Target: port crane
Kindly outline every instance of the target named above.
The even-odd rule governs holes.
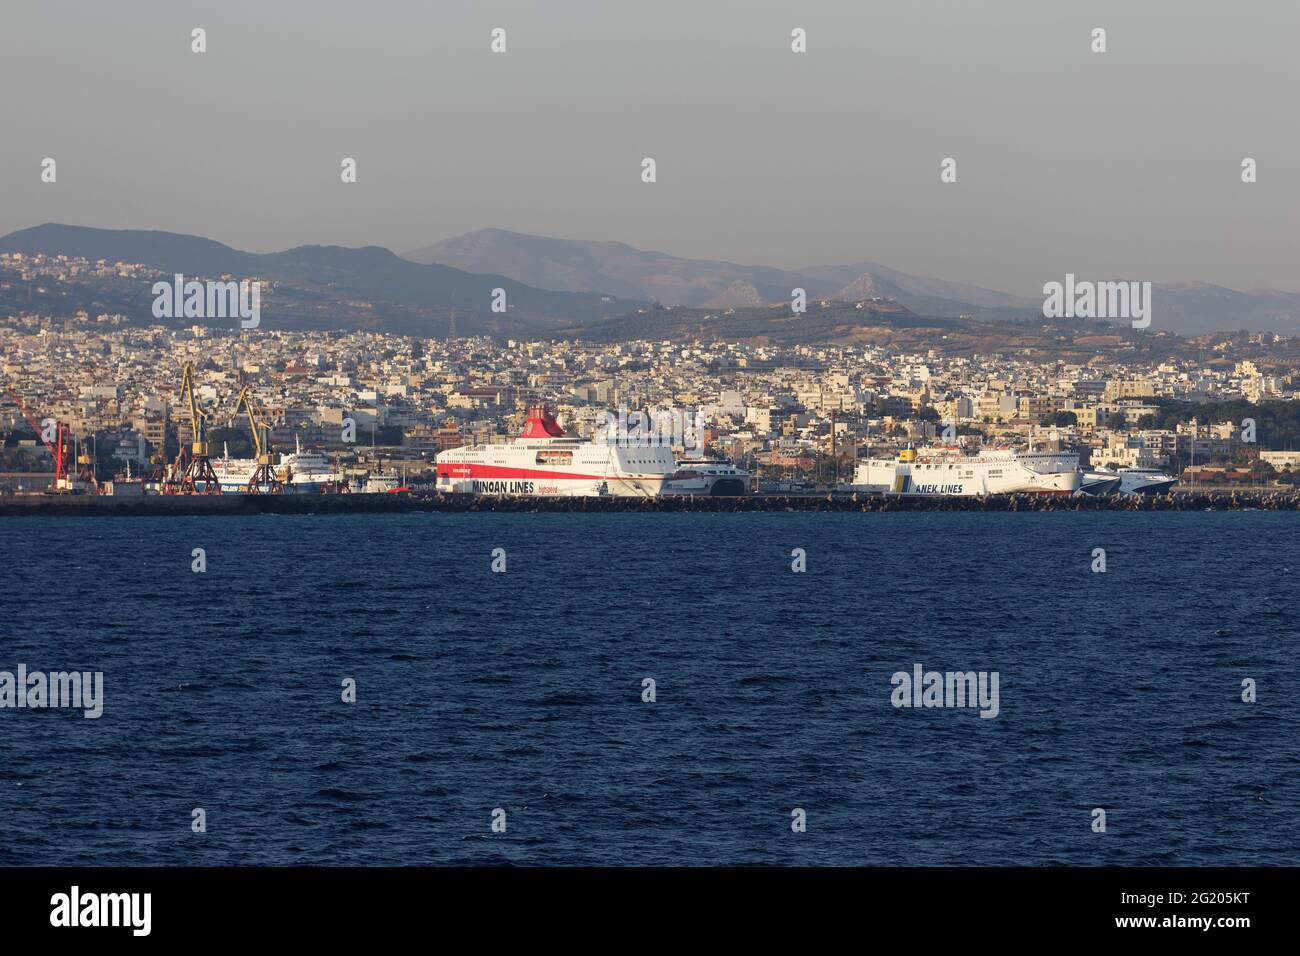
[[[74,488],[81,485],[87,493],[96,494],[100,493],[100,488],[96,473],[96,461],[93,454],[86,452],[86,445],[84,441],[80,443],[76,459],[78,472]]]
[[[247,484],[246,491],[251,494],[262,493],[282,493],[287,490],[285,483],[280,480],[275,470],[274,455],[270,452],[268,430],[266,420],[249,385],[244,385],[239,394],[232,418],[232,423],[236,421],[242,411],[246,414],[252,434],[256,456],[256,467]]]
[[[200,406],[195,391],[192,363],[186,363],[183,368],[180,398],[187,403],[192,429],[192,440],[187,461],[184,447],[178,456],[174,473],[178,475],[180,480],[164,484],[164,492],[171,494],[222,494],[221,484],[211,465],[205,427],[210,417]]]
[[[50,490],[54,492],[68,492],[74,490],[74,485],[69,476],[69,461],[71,446],[71,438],[69,426],[62,421],[54,421],[54,436],[52,440],[48,435],[46,430],[29,409],[16,390],[11,386],[6,386],[6,391],[38,438],[45,444],[53,460],[55,468],[55,478]],[[90,472],[91,483],[90,487],[97,491],[98,486],[94,479],[93,466]]]

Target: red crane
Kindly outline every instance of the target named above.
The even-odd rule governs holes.
[[[61,491],[70,489],[68,459],[71,446],[69,425],[55,420],[55,436],[53,440],[47,437],[45,429],[35,418],[14,388],[10,386],[5,389],[32,429],[49,450],[55,465],[55,481],[51,487],[52,491]]]

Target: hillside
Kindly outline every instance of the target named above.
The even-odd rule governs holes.
[[[283,327],[373,328],[410,334],[445,335],[449,311],[455,308],[459,334],[512,334],[625,313],[637,300],[621,302],[594,294],[536,289],[505,276],[473,274],[446,266],[413,263],[379,247],[302,246],[271,254],[247,253],[201,237],[153,231],[107,230],[55,224],[47,224],[0,237],[0,252],[65,256],[146,265],[169,275],[179,272],[187,277],[212,278],[224,275],[269,280],[274,288],[264,291],[262,317]],[[56,297],[68,307],[80,296],[89,310],[98,302],[111,302],[132,320],[151,320],[152,295],[127,281],[77,282],[73,276]],[[504,288],[509,309],[505,315],[490,312],[492,289]]]
[[[494,272],[540,288],[577,292],[601,292],[668,305],[710,309],[743,308],[789,302],[792,288],[804,288],[811,298],[854,302],[889,299],[918,314],[1009,322],[1041,315],[1042,297],[1023,297],[968,284],[912,275],[872,262],[787,269],[740,265],[724,261],[682,258],[635,248],[623,243],[558,239],[485,228],[407,253],[412,261],[441,264],[473,272]],[[1189,335],[1242,329],[1300,335],[1300,293],[1265,290],[1239,291],[1201,282],[1155,284],[1153,291],[1153,328]],[[1064,276],[1046,276],[1043,281],[1061,281]]]

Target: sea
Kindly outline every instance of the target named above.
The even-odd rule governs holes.
[[[1156,865],[1295,864],[1300,811],[1298,519],[1289,513],[1251,512],[432,514],[4,519],[0,525],[0,671],[102,673],[101,716],[73,707],[0,707],[0,865]],[[929,707],[902,684],[919,673],[978,673],[997,691],[996,709],[937,692]]]

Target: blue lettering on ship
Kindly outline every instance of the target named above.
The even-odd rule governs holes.
[[[960,484],[949,484],[945,485],[927,484],[917,484],[912,487],[911,492],[917,494],[962,494],[964,485]]]

